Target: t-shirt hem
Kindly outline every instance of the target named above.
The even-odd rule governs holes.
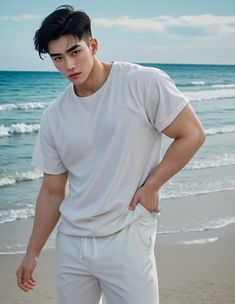
[[[176,118],[180,113],[189,103],[189,102],[186,98],[183,103],[179,104],[177,108],[168,116],[166,120],[165,120],[161,123],[158,125],[158,129],[160,132],[169,126]]]
[[[49,174],[61,174],[66,172],[68,170],[57,170],[46,168],[37,164],[33,162],[31,162],[31,165],[36,168],[40,170],[44,173]]]
[[[74,223],[70,222],[64,221],[63,215],[57,229],[59,233],[70,236],[85,237],[107,237],[116,233],[120,231],[130,225],[137,220],[139,216],[139,212],[133,212],[133,214],[131,217],[127,218],[123,214],[122,219],[123,217],[123,221],[120,223],[114,221],[111,226],[107,227],[106,226],[108,225],[103,225],[96,229],[84,229],[84,227],[80,227]],[[107,228],[102,228],[102,226]]]

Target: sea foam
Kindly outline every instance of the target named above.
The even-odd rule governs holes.
[[[24,208],[16,209],[4,210],[0,211],[0,224],[10,222],[21,219],[25,219],[30,218],[34,216],[34,209],[36,209],[32,206],[28,206]]]
[[[235,217],[223,217],[219,218],[215,218],[207,219],[208,218],[199,219],[198,222],[190,223],[190,226],[180,227],[182,228],[177,227],[169,229],[170,228],[166,229],[165,227],[161,227],[157,233],[161,235],[170,234],[182,233],[203,232],[220,229],[235,223]]]
[[[230,133],[234,133],[235,131],[235,125],[229,125],[220,127],[209,128],[205,130],[206,135],[214,135],[219,134]]]
[[[0,125],[0,138],[2,137],[6,137],[10,136],[14,134],[26,134],[36,132],[38,132],[40,128],[40,124],[34,124],[16,123],[18,124],[13,124],[9,126]]]
[[[208,238],[200,239],[185,241],[180,242],[180,244],[189,245],[197,245],[212,243],[216,242],[218,239],[218,237],[213,237],[215,238]]]
[[[235,222],[235,217],[224,217],[222,218],[218,218],[206,219],[202,220],[202,223],[197,226],[199,227],[187,228],[187,227],[182,229],[181,231],[184,232],[203,232],[218,229],[222,228],[231,224],[234,224]]]
[[[192,85],[197,86],[201,86],[205,85],[205,81],[192,81]]]
[[[218,180],[210,179],[206,179],[201,182],[199,181],[195,182],[189,181],[191,182],[181,182],[183,181],[178,182],[173,180],[167,182],[163,187],[161,193],[161,198],[164,199],[170,199],[174,198],[187,197],[204,194],[208,194],[217,192],[226,191],[230,191],[235,190],[235,180],[234,176],[227,176]]]
[[[185,91],[183,92],[186,97],[191,101],[193,101],[214,100],[222,99],[231,98],[235,97],[235,88],[226,88],[228,89],[222,88],[224,89],[205,90],[195,91]]]
[[[32,171],[20,172],[15,172],[15,174],[10,176],[0,177],[0,187],[3,187],[12,185],[18,182],[27,181],[31,181],[36,180],[42,178],[43,174],[40,170],[36,169]]]
[[[9,103],[1,104],[0,107],[0,111],[18,110],[23,110],[40,109],[44,109],[49,104],[45,102],[29,102],[27,103],[21,103],[17,104],[13,103]]]
[[[185,168],[187,170],[191,170],[204,169],[211,168],[224,167],[228,166],[235,165],[235,154],[233,153],[224,153],[220,155],[208,155],[208,157],[206,158],[200,159],[194,158],[189,162]]]
[[[214,88],[221,88],[219,89],[224,88],[235,88],[235,84],[215,84],[211,86]]]

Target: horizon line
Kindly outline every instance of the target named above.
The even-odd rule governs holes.
[[[226,63],[170,63],[152,62],[132,62],[134,63],[142,65],[152,65],[150,64],[159,65],[190,65],[197,66],[195,65],[202,66],[235,66],[235,62],[234,64]],[[50,72],[61,73],[56,70],[39,70],[21,69],[16,69],[18,70],[10,69],[1,69],[0,67],[0,72]],[[124,60],[123,62],[125,62]],[[131,62],[130,60],[129,62]]]

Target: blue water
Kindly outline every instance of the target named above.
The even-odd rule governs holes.
[[[190,103],[197,113],[206,131],[207,137],[206,143],[200,151],[180,173],[169,181],[162,189],[162,198],[189,196],[217,191],[230,190],[235,189],[235,66],[217,65],[207,65],[147,64],[160,68],[168,73],[174,80],[179,89],[190,99]],[[42,173],[31,167],[31,158],[42,112],[69,83],[57,72],[13,72],[1,71],[0,76],[0,201],[0,224],[21,219],[26,219],[33,216],[36,196],[40,186]],[[166,139],[164,145],[165,150],[170,141]]]

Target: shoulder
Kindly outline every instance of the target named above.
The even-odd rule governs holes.
[[[125,89],[131,92],[135,95],[143,95],[146,99],[152,91],[156,95],[164,88],[172,86],[174,83],[167,73],[160,69],[156,67],[148,66],[144,66],[139,64],[122,62],[115,63],[116,76],[115,82],[122,84]]]
[[[66,105],[67,101],[72,93],[73,89],[72,85],[70,85],[64,89],[65,90],[61,92],[56,99],[49,104],[47,108],[43,111],[41,119],[43,121],[47,120],[49,121],[53,120],[53,118],[57,116],[62,106]]]
[[[171,82],[171,79],[167,73],[160,69],[156,67],[149,66],[145,66],[140,64],[125,62],[115,62],[116,70],[117,71],[123,75],[128,80],[132,81],[136,81],[142,83],[156,82],[162,83],[162,82],[170,80]]]

